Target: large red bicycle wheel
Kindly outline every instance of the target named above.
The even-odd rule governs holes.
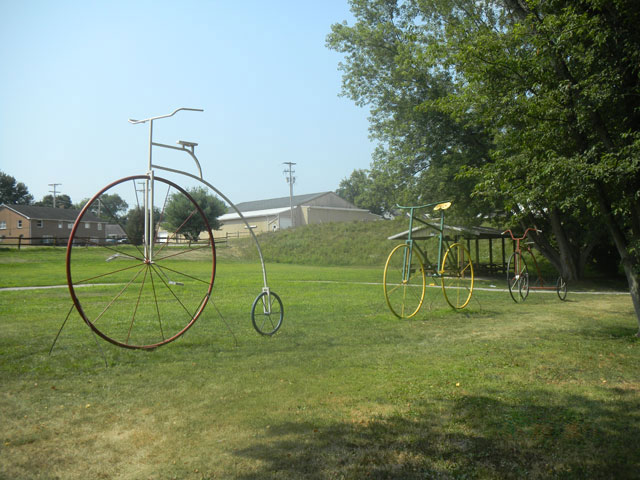
[[[67,248],[66,265],[68,287],[76,309],[87,324],[97,335],[118,346],[134,349],[151,349],[171,342],[186,332],[202,313],[211,295],[215,277],[216,265],[215,245],[210,225],[203,210],[186,190],[166,179],[144,175],[123,178],[106,186],[90,199],[80,213],[72,229]],[[143,193],[145,185],[153,185],[153,225],[148,230],[152,242],[145,242]]]

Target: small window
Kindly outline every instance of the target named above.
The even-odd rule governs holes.
[[[63,222],[59,221],[61,222],[58,222],[58,228],[61,229],[63,228]]]
[[[22,227],[22,220],[17,220],[17,228],[21,229]]]
[[[6,221],[0,221],[0,230],[3,230],[7,228],[6,225]]]
[[[85,222],[85,229],[89,229],[90,228],[90,224],[89,222]]]
[[[98,231],[102,231],[102,224],[100,223],[98,223]]]
[[[43,220],[37,220],[37,227],[39,228],[43,228],[44,224]]]
[[[67,226],[68,229],[71,230],[73,226],[73,223],[68,223]]]

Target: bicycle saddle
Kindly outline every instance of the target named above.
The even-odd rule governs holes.
[[[444,210],[448,209],[451,205],[451,202],[447,202],[438,204],[434,207],[434,211],[440,210]]]

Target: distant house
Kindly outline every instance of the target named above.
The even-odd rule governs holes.
[[[43,245],[51,244],[63,244],[67,242],[76,219],[80,212],[79,210],[25,205],[13,205],[1,204],[0,209],[0,241],[15,243],[22,236],[22,244],[29,244]],[[106,227],[107,223],[91,213],[86,213],[83,218],[84,219],[77,236],[93,241],[100,242],[106,238]]]
[[[382,218],[364,209],[360,209],[351,203],[343,199],[333,192],[324,192],[320,193],[293,196],[290,202],[290,197],[285,197],[241,203],[236,205],[251,227],[256,233],[272,231],[292,227],[291,208],[291,202],[293,206],[293,225],[296,226],[321,223],[377,220]],[[218,218],[223,224],[220,231],[231,234],[239,232],[247,232],[247,227],[236,211],[232,211]]]

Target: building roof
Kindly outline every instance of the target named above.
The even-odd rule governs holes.
[[[447,233],[461,236],[465,238],[491,239],[502,238],[506,238],[499,229],[479,226],[471,227],[448,225],[444,225],[443,228]],[[436,236],[439,224],[435,222],[430,224],[433,228],[425,226],[417,226],[412,229],[412,239],[417,240],[430,238]],[[404,240],[408,238],[409,229],[388,237],[389,240]]]
[[[81,210],[37,206],[29,205],[12,205],[2,204],[0,207],[4,207],[15,212],[30,220],[32,219],[53,220],[71,222],[75,222]],[[83,218],[84,221],[93,222],[105,222],[91,212],[86,212]]]
[[[329,194],[334,194],[334,192],[321,192],[319,193],[300,195],[294,195],[290,200],[289,196],[271,199],[246,202],[235,204],[239,211],[244,212],[251,212],[259,210],[269,210],[290,207],[290,201],[294,207],[303,205],[319,197]]]
[[[291,209],[288,205],[287,207],[275,208],[271,209],[259,210],[245,211],[242,215],[246,218],[264,217],[271,216],[276,216],[282,213],[287,212]],[[240,218],[237,212],[233,211],[222,215],[217,218],[221,221],[236,219]]]
[[[116,224],[107,224],[105,228],[105,232],[107,236],[119,236],[123,237],[126,236],[126,233],[120,225]]]

